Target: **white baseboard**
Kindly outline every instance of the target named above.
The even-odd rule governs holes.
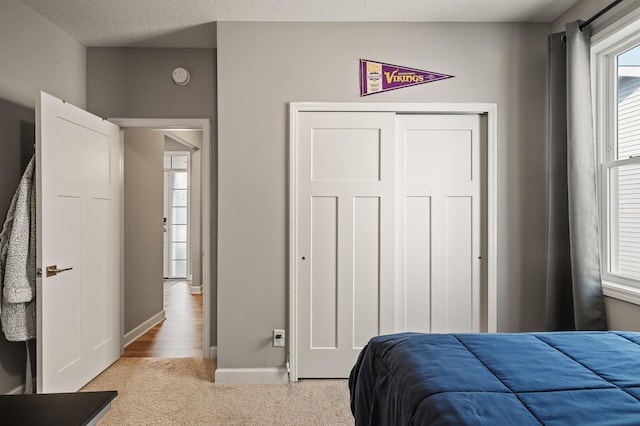
[[[164,309],[162,310],[129,332],[125,333],[124,338],[124,346],[126,347],[148,331],[166,318]]]
[[[289,378],[285,367],[275,367],[273,368],[217,368],[215,374],[215,384],[284,384],[289,383]]]
[[[216,359],[217,361],[217,346],[211,346],[209,349],[209,359]]]
[[[202,289],[203,289],[202,285],[196,285],[190,284],[189,286],[191,295],[192,294],[202,294]]]

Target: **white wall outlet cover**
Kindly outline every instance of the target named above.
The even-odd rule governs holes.
[[[189,82],[190,78],[190,74],[189,71],[184,68],[180,67],[173,69],[172,76],[172,78],[175,83],[179,85],[185,85]]]
[[[274,329],[273,332],[273,346],[276,347],[284,347],[285,345],[285,330],[281,329]]]

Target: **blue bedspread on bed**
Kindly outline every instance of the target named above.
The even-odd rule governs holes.
[[[350,375],[351,406],[357,425],[640,425],[640,333],[622,332],[561,332],[555,333],[499,334],[429,334],[405,333],[372,338],[362,352]]]

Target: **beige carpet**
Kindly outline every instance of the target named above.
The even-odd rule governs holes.
[[[81,390],[86,391],[117,390],[118,394],[106,416],[100,421],[98,425],[353,425],[354,421],[349,408],[349,392],[346,380],[302,380],[298,383],[281,385],[219,385],[212,383],[215,369],[215,361],[196,358],[121,358]]]

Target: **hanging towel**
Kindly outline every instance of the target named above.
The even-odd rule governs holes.
[[[0,234],[0,320],[5,337],[9,341],[28,341],[36,337],[35,320],[35,275],[36,225],[34,170],[35,159],[32,157],[20,181],[18,189],[13,198]],[[25,393],[32,393],[32,381],[30,356],[27,342],[27,357]]]

